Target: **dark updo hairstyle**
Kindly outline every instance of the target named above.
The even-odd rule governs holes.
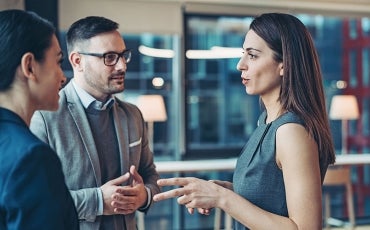
[[[0,11],[0,87],[0,91],[7,90],[13,82],[15,77],[15,72],[21,61],[23,55],[28,52],[32,53],[37,61],[43,61],[45,52],[51,45],[52,35],[55,34],[55,28],[52,23],[32,12],[28,12],[20,10],[13,9],[9,10]]]

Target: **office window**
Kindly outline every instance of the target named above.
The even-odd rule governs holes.
[[[246,97],[245,90],[241,82],[240,74],[236,67],[239,58],[221,58],[185,57],[186,100],[185,100],[187,120],[186,121],[186,158],[223,157],[228,157],[236,156],[251,133],[256,122],[258,112],[258,98],[254,97]],[[242,54],[242,45],[246,31],[252,18],[250,17],[219,17],[195,15],[186,15],[186,28],[185,51],[190,50],[210,50],[217,47],[239,47]]]
[[[362,135],[367,136],[369,136],[370,134],[370,118],[369,114],[370,108],[370,102],[369,97],[367,97],[363,99],[362,106],[363,110],[362,111],[361,117],[362,121],[361,121],[363,125],[362,126]]]
[[[370,81],[370,70],[369,66],[370,60],[370,50],[369,48],[365,48],[362,53],[362,70],[363,80],[363,84],[365,87],[369,87]]]
[[[357,57],[357,50],[351,50],[350,53],[350,67],[349,65],[350,74],[349,85],[352,87],[356,87],[357,85],[357,66],[358,62]]]

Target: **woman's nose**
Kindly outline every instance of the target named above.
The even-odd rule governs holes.
[[[237,67],[237,70],[241,71],[247,69],[247,66],[245,62],[244,61],[244,56],[242,56],[237,64],[236,69]]]

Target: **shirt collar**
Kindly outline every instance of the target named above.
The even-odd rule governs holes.
[[[112,96],[104,103],[97,100],[87,92],[79,86],[74,82],[74,79],[72,79],[72,83],[74,88],[75,88],[77,94],[80,99],[83,106],[86,110],[89,107],[91,107],[97,110],[106,110],[107,108],[111,108],[115,101],[115,98]]]

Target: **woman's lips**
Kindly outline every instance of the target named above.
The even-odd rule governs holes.
[[[243,78],[242,79],[242,84],[246,85],[248,83],[249,79]]]

